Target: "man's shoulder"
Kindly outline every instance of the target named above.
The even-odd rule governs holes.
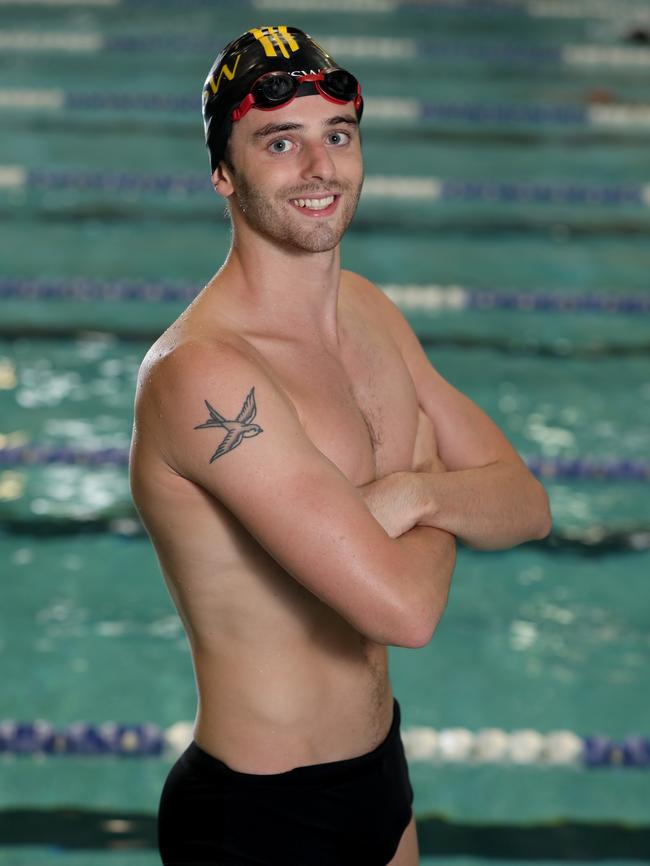
[[[371,281],[362,275],[347,269],[341,269],[341,282],[343,287],[349,291],[376,299],[383,294],[379,288]]]
[[[138,378],[138,395],[141,399],[148,394],[162,391],[181,394],[219,382],[220,390],[230,383],[234,385],[242,378],[248,379],[253,373],[259,375],[261,371],[260,365],[246,341],[234,334],[225,331],[213,331],[209,335],[197,333],[175,333],[173,327],[163,334],[150,348],[141,362]]]
[[[363,312],[364,318],[372,320],[374,324],[389,332],[398,342],[402,341],[411,329],[403,315],[396,305],[381,288],[366,278],[352,271],[342,270],[342,286],[347,295]]]

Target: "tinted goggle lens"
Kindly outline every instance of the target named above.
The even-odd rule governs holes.
[[[270,72],[263,76],[256,82],[251,91],[254,105],[261,108],[269,108],[276,107],[288,101],[294,97],[301,83],[308,81],[314,82],[316,87],[332,98],[345,102],[355,100],[360,90],[357,80],[352,74],[340,69],[329,69],[316,74],[310,74],[303,76],[293,76],[285,72]]]
[[[255,105],[263,108],[277,106],[291,99],[297,91],[299,85],[298,80],[288,74],[283,72],[277,73],[269,73],[261,78],[253,87],[251,92],[253,96]]]
[[[346,102],[354,100],[359,90],[357,79],[352,74],[340,69],[324,72],[321,87],[328,95]]]

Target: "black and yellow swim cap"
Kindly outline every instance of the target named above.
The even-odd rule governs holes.
[[[206,144],[210,152],[211,170],[215,170],[223,156],[232,128],[232,112],[249,94],[260,77],[270,72],[282,72],[300,80],[304,76],[313,76],[325,69],[339,69],[332,57],[314,40],[307,34],[296,28],[288,26],[269,26],[251,29],[228,44],[220,53],[213,64],[203,89],[203,116]],[[300,82],[296,95],[304,95],[324,91],[321,86],[316,87],[312,81]],[[363,110],[363,103],[359,89],[355,99],[355,108],[359,121]],[[341,72],[357,85],[356,80],[349,73]]]

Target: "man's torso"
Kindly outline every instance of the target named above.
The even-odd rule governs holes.
[[[365,638],[334,611],[284,571],[214,497],[176,472],[165,460],[148,431],[165,420],[151,417],[144,383],[132,458],[132,487],[136,503],[155,546],[167,586],[181,616],[191,646],[199,694],[195,738],[198,744],[237,771],[275,774],[302,765],[343,759],[366,753],[382,741],[390,727],[392,707],[386,648]],[[418,421],[418,405],[413,382],[392,336],[389,318],[377,303],[376,290],[344,273],[339,300],[339,345],[337,351],[296,341],[278,340],[259,332],[235,336],[291,403],[312,443],[357,487],[391,472],[411,469]],[[171,330],[162,336],[147,357],[151,358],[197,336],[206,339],[200,299]],[[259,402],[255,421],[264,428],[264,404]],[[197,406],[197,417],[187,422],[194,425],[203,419],[204,406]],[[282,508],[281,490],[269,509]],[[146,383],[148,361],[144,362],[140,381]],[[218,409],[218,395],[204,395]],[[245,460],[245,439],[237,455]]]

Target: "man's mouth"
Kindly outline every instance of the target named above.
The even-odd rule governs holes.
[[[298,208],[320,211],[324,210],[331,206],[334,203],[336,196],[332,195],[328,195],[320,198],[297,198],[291,199],[291,203]]]

